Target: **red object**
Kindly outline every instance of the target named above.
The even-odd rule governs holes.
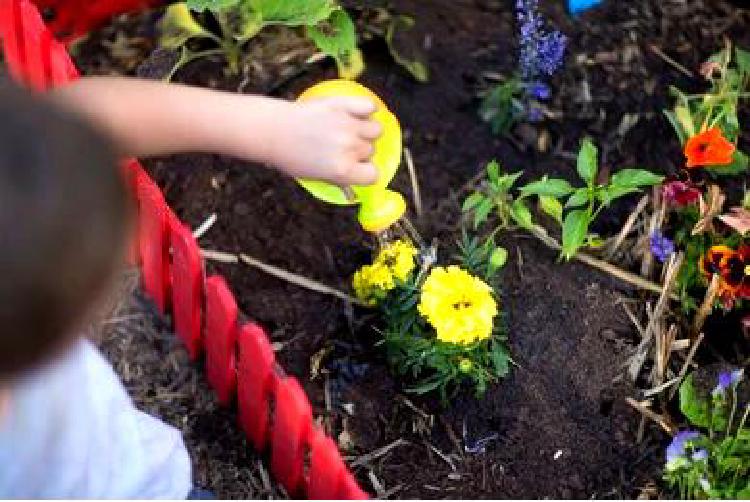
[[[140,265],[145,290],[163,313],[171,306],[175,320],[175,327],[193,355],[204,340],[207,377],[222,403],[230,403],[237,389],[240,425],[259,450],[270,446],[272,470],[291,494],[307,493],[318,498],[351,499],[367,498],[337,452],[335,443],[313,427],[311,406],[296,379],[283,376],[265,332],[255,324],[237,325],[238,311],[236,303],[223,278],[216,276],[204,281],[199,251],[189,229],[182,224],[166,203],[159,189],[136,160],[127,160],[123,166],[125,177],[138,201],[137,233],[131,262]],[[27,0],[0,0],[0,48],[9,74],[20,83],[39,90],[66,84],[78,78],[79,74],[63,44],[53,39],[38,10]],[[68,32],[63,36],[69,40],[104,22],[113,15],[160,3],[160,0],[36,0],[38,6],[54,8],[49,25],[55,30]],[[305,475],[305,459],[310,448],[310,471]],[[200,333],[202,308],[205,299],[204,332]],[[174,262],[170,268],[170,241],[174,252]]]
[[[219,276],[212,276],[205,281],[206,307],[205,344],[206,360],[205,365],[208,381],[215,391],[220,404],[229,405],[234,397],[237,380],[235,358],[235,352],[238,333],[238,308],[236,302],[223,277]]]
[[[19,2],[8,0],[0,0],[0,39],[2,39],[2,44],[6,65],[11,76],[17,81],[26,84],[25,67],[25,57],[23,49],[24,40],[20,32],[23,24],[20,14],[20,6]]]
[[[701,191],[695,187],[688,183],[676,180],[664,183],[662,187],[662,195],[667,202],[678,207],[682,207],[699,202],[701,195]]]
[[[81,36],[107,22],[113,16],[124,13],[132,12],[164,3],[164,0],[33,0],[40,9],[48,9],[52,15],[52,19],[49,25],[51,30],[62,40],[71,41]]]
[[[240,425],[257,450],[263,451],[267,444],[268,434],[270,399],[274,386],[275,356],[267,336],[263,329],[254,324],[250,323],[243,326],[240,331],[238,341],[239,352],[238,359],[238,420]]]
[[[327,436],[320,430],[316,429],[313,435],[310,460],[310,467],[307,492],[308,498],[315,500],[329,500],[342,498],[345,490],[344,482],[347,470],[336,445],[332,439]]]
[[[277,479],[294,499],[304,490],[303,476],[305,456],[305,448],[309,441],[312,431],[312,410],[306,395],[296,379],[287,376],[278,382],[275,392],[275,413],[273,419],[271,451],[271,469]]]
[[[732,163],[733,155],[737,147],[724,137],[721,130],[716,126],[690,138],[687,142],[684,151],[687,161],[686,167],[690,168],[701,166],[728,165]]]
[[[203,348],[201,333],[201,313],[203,285],[203,270],[200,250],[190,230],[176,219],[171,225],[172,263],[172,307],[175,333],[183,340],[192,361],[197,360]]]
[[[21,21],[21,28],[20,35],[23,40],[23,50],[25,63],[27,83],[33,90],[44,91],[52,84],[49,75],[49,65],[51,36],[45,26],[37,9],[27,2],[19,3]]]
[[[365,500],[369,499],[369,495],[361,489],[353,475],[349,472],[346,472],[344,480],[342,490],[338,498],[345,500]]]
[[[167,235],[167,221],[169,209],[157,185],[144,173],[140,173],[137,177],[137,195],[139,207],[138,234],[143,285],[145,290],[153,300],[160,312],[165,313],[167,308],[169,267],[169,241]]]

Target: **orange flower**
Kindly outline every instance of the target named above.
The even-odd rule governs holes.
[[[692,137],[688,140],[684,150],[684,153],[687,159],[687,167],[690,168],[700,166],[725,165],[731,164],[733,155],[737,147],[725,138],[718,127],[714,127],[706,131]]]
[[[710,277],[714,274],[719,274],[721,278],[718,294],[725,308],[729,309],[733,308],[735,300],[739,298],[750,298],[750,245],[744,244],[736,251],[726,246],[714,246],[710,248],[700,262],[700,268],[703,274]]]

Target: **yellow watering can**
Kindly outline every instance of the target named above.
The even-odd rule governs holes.
[[[406,209],[406,204],[402,195],[387,188],[396,173],[401,161],[402,149],[402,137],[400,125],[397,119],[387,108],[381,99],[367,88],[355,82],[344,80],[328,80],[315,85],[299,96],[299,101],[318,98],[346,96],[371,98],[378,106],[372,118],[381,124],[384,133],[374,144],[375,148],[372,161],[379,173],[378,181],[372,186],[350,186],[350,190],[320,181],[297,179],[299,183],[316,198],[325,202],[338,205],[359,205],[358,221],[367,232],[379,233],[387,229],[402,217]]]

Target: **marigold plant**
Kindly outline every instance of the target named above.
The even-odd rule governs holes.
[[[437,391],[443,400],[466,384],[473,387],[477,395],[482,395],[489,384],[509,371],[509,358],[499,311],[496,277],[508,254],[504,249],[496,247],[491,239],[482,241],[465,233],[458,247],[459,264],[435,265],[436,248],[418,249],[408,240],[385,243],[373,261],[356,272],[353,279],[354,292],[361,301],[380,310],[383,318],[381,343],[394,370],[408,380],[406,391],[421,394]]]

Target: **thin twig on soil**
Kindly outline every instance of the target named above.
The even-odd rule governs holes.
[[[367,306],[358,299],[348,294],[314,280],[282,269],[273,265],[267,264],[245,254],[241,253],[239,255],[218,251],[201,249],[202,256],[206,259],[231,264],[236,264],[241,262],[247,265],[258,269],[270,275],[294,285],[316,292],[336,297],[353,304],[363,306]]]
[[[666,269],[665,280],[661,290],[661,294],[648,323],[645,329],[644,336],[632,357],[628,370],[629,375],[632,380],[635,380],[639,374],[648,352],[648,348],[653,338],[658,335],[656,328],[661,319],[666,308],[675,282],[683,261],[683,257],[682,252],[671,256]]]
[[[587,254],[583,252],[579,252],[574,255],[575,259],[641,289],[657,293],[662,293],[662,287],[657,284],[647,280],[642,277],[622,269],[616,266]],[[556,240],[548,235],[541,229],[535,228],[530,232],[551,249],[560,250],[561,246]],[[674,294],[669,294],[670,299],[678,301],[679,297]]]
[[[423,216],[423,207],[418,179],[412,155],[409,148],[405,147],[403,151],[409,174],[412,190],[412,194],[416,215],[420,220]]]
[[[641,413],[645,417],[657,423],[663,430],[671,435],[674,433],[674,429],[663,416],[656,413],[649,408],[647,404],[649,402],[639,402],[629,396],[625,400],[628,405],[629,405]]]
[[[695,336],[701,332],[706,319],[713,309],[713,306],[717,296],[721,280],[721,276],[718,274],[714,274],[707,290],[702,304],[695,317],[692,329],[692,335]]]
[[[695,340],[679,373],[677,377],[679,382],[684,378],[699,346],[704,338],[704,334],[700,333]],[[679,387],[675,385],[670,392],[669,397],[669,401],[673,398],[676,391]]]
[[[684,66],[679,63],[667,55],[658,47],[656,45],[650,44],[649,49],[667,63],[688,77],[693,78],[694,76],[692,72]]]
[[[649,201],[649,195],[644,195],[634,210],[627,219],[620,232],[613,242],[604,258],[608,260],[613,257],[624,241],[625,239],[632,229],[638,217],[646,207]]]
[[[207,231],[216,223],[217,219],[217,213],[212,213],[200,226],[193,231],[193,237],[197,240],[204,236]]]
[[[410,444],[410,443],[402,438],[399,439],[370,453],[357,457],[347,457],[346,460],[352,460],[349,465],[352,468],[365,465],[387,454],[392,450],[398,447]]]

